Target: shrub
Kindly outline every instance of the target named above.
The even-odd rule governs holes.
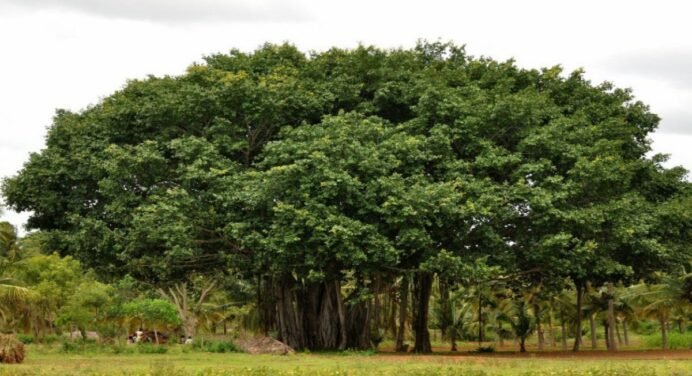
[[[195,339],[192,344],[192,348],[201,351],[216,353],[224,353],[243,352],[235,344],[229,341],[206,340],[200,339]]]
[[[31,344],[34,342],[34,338],[33,335],[29,334],[20,334],[16,335],[16,337],[19,341],[26,345]]]
[[[116,345],[111,345],[110,348],[113,354],[130,354],[134,353],[136,349],[135,348],[134,346],[130,346],[115,344]]]
[[[636,333],[642,335],[652,335],[657,333],[661,329],[658,323],[654,321],[647,320],[645,321],[640,321],[634,322],[630,325],[635,332]]]
[[[668,335],[668,349],[692,349],[692,333],[686,332],[688,333],[670,332]],[[661,348],[662,344],[662,337],[660,333],[658,333],[643,337],[645,343],[647,347],[657,348]]]
[[[0,363],[20,363],[24,360],[26,353],[24,344],[19,340],[13,336],[7,335],[0,335]]]
[[[165,346],[145,343],[143,344],[138,344],[137,347],[137,352],[143,354],[163,354],[167,352],[168,348]]]
[[[59,351],[65,353],[104,353],[112,351],[112,347],[96,343],[92,340],[82,341],[74,341],[67,339],[63,339],[59,348]]]
[[[81,351],[81,346],[73,342],[69,341],[63,341],[61,347],[60,346],[60,351],[66,353],[71,353]]]
[[[491,353],[495,352],[495,348],[492,346],[479,346],[475,351],[475,352],[480,353]]]
[[[52,334],[48,335],[47,335],[42,338],[41,338],[40,342],[44,344],[52,344],[58,342],[63,339],[58,335]]]

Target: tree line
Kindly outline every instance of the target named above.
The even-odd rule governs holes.
[[[205,57],[203,63],[190,66],[184,75],[131,80],[120,90],[81,112],[57,111],[43,150],[33,154],[20,172],[2,183],[6,204],[16,211],[31,211],[28,228],[41,230],[43,248],[76,258],[106,282],[127,276],[166,292],[202,276],[214,280],[237,279],[254,291],[247,297],[256,313],[257,329],[301,350],[371,348],[387,329],[396,339],[398,350],[404,350],[407,324],[414,334],[413,352],[430,353],[431,312],[437,312],[446,334],[453,335],[459,312],[454,296],[463,291],[475,291],[478,337],[483,340],[486,289],[513,302],[505,316],[515,333],[543,332],[540,306],[571,290],[574,299],[573,333],[581,333],[589,288],[605,288],[609,345],[615,348],[616,287],[656,282],[667,276],[688,281],[683,267],[691,261],[692,197],[684,168],[664,168],[665,156],[652,154],[648,137],[660,120],[628,90],[588,81],[581,70],[566,74],[558,67],[524,70],[511,61],[469,56],[461,45],[421,42],[415,48],[386,50],[372,47],[304,53],[290,45],[265,45],[250,54],[235,50]],[[677,301],[689,302],[690,282]],[[573,350],[581,348],[581,334],[574,336]]]

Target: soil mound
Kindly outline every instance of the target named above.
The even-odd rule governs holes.
[[[263,354],[288,355],[296,352],[289,346],[281,342],[270,337],[254,337],[250,338],[242,338],[234,341],[235,344],[248,354]]]

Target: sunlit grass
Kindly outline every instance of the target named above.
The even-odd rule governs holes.
[[[514,358],[495,355],[487,356],[451,356],[443,355],[428,357],[389,354],[373,355],[355,353],[347,355],[337,354],[311,354],[303,353],[287,356],[232,354],[217,354],[194,352],[184,352],[183,347],[173,345],[166,354],[66,354],[31,345],[25,363],[18,365],[0,365],[0,375],[175,375],[272,375],[359,376],[371,375],[394,376],[429,375],[469,375],[476,376],[509,375],[613,375],[692,375],[692,351],[689,359],[675,360],[575,359],[568,358],[562,359]]]

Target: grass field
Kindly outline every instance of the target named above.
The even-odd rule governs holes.
[[[29,355],[22,365],[0,365],[0,375],[209,375],[313,375],[317,376],[374,375],[390,376],[431,375],[479,376],[484,375],[607,375],[611,376],[664,375],[692,375],[692,351],[624,351],[613,355],[602,352],[585,352],[576,356],[569,353],[516,354],[502,352],[484,355],[463,352],[457,355],[446,354],[423,356],[412,355],[351,353],[343,354],[301,354],[282,356],[186,352],[178,346],[172,346],[167,354],[66,354],[33,346],[28,346]]]

